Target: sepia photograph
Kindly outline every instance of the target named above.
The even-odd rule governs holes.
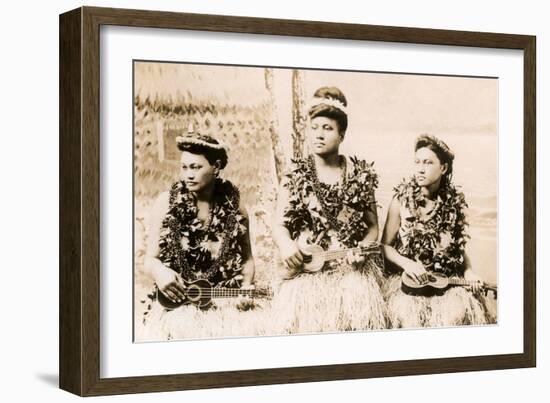
[[[430,75],[368,71],[351,71],[133,60],[133,218],[134,342],[145,342],[349,332],[383,331],[497,325],[498,312],[498,77]]]

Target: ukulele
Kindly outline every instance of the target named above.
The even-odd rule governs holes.
[[[344,258],[350,253],[359,253],[365,256],[371,256],[383,259],[380,247],[378,242],[371,242],[364,246],[352,248],[346,248],[331,250],[324,250],[320,245],[308,243],[305,240],[308,234],[302,233],[298,240],[299,249],[304,255],[304,261],[302,271],[312,273],[320,271],[324,266],[326,262]]]
[[[212,299],[223,298],[237,298],[242,296],[266,298],[271,297],[272,293],[269,288],[263,289],[245,289],[233,288],[213,287],[208,280],[202,279],[190,282],[183,280],[185,287],[184,292],[185,298],[180,302],[174,302],[166,296],[157,288],[155,289],[157,300],[164,308],[170,309],[174,309],[184,305],[192,304],[202,309],[208,308],[212,303]]]
[[[427,276],[427,282],[421,283],[407,274],[406,272],[403,272],[401,278],[403,292],[410,295],[420,295],[424,296],[443,295],[446,289],[452,286],[472,286],[478,283],[459,278],[450,278],[444,275],[437,273],[429,272]],[[493,291],[495,298],[497,297],[497,285],[486,283],[481,283],[486,295],[488,291]]]

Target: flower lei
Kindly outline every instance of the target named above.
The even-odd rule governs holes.
[[[190,281],[201,279],[207,279],[217,285],[228,287],[240,287],[242,265],[243,261],[243,241],[246,234],[246,218],[239,211],[239,192],[230,182],[220,179],[216,179],[214,195],[214,201],[208,225],[202,224],[198,218],[198,210],[195,197],[186,187],[183,181],[175,182],[170,190],[169,203],[169,209],[163,221],[160,236],[159,246],[160,250],[159,259],[168,267],[181,274],[185,280]],[[205,246],[210,243],[221,241],[218,257],[214,258],[210,249]]]
[[[469,236],[466,232],[467,224],[465,210],[468,206],[463,193],[450,183],[442,187],[439,192],[440,200],[437,201],[433,211],[433,215],[426,221],[422,220],[419,208],[426,202],[420,187],[414,177],[407,181],[405,180],[394,189],[396,196],[403,206],[412,214],[406,219],[408,223],[405,229],[408,236],[404,240],[398,235],[395,247],[403,255],[411,259],[418,260],[429,270],[439,272],[448,276],[457,275],[462,276],[464,272],[464,263],[465,247]]]
[[[373,164],[353,157],[350,158],[351,164],[345,176],[345,185],[327,185],[319,182],[316,173],[312,155],[308,159],[293,160],[293,170],[286,176],[287,180],[284,185],[289,191],[288,205],[284,212],[285,225],[289,231],[292,239],[296,239],[305,230],[311,231],[314,237],[333,229],[337,232],[338,240],[347,247],[355,247],[364,237],[368,231],[367,212],[371,207],[371,203],[376,203],[374,192],[378,185],[378,178],[373,168]],[[328,247],[329,239],[325,236],[320,242],[321,247]]]

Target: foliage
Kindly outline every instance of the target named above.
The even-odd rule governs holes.
[[[351,168],[346,170],[344,184],[337,186],[330,186],[319,184],[316,175],[313,161],[310,157],[303,160],[294,160],[292,170],[286,177],[285,185],[289,190],[289,202],[284,214],[286,224],[293,239],[297,238],[302,231],[308,230],[315,234],[326,232],[333,226],[337,226],[339,241],[349,247],[353,247],[364,238],[368,229],[367,213],[375,202],[374,191],[378,185],[378,178],[371,163],[351,157]]]
[[[160,250],[159,258],[165,265],[182,274],[183,278],[188,281],[204,278],[225,287],[240,287],[241,274],[243,258],[243,247],[247,230],[247,220],[239,210],[239,191],[228,181],[217,179],[215,186],[215,199],[210,221],[206,229],[198,218],[198,210],[194,196],[186,188],[184,182],[180,181],[175,182],[170,191],[169,204],[169,209],[163,221],[160,236],[159,246]],[[208,244],[221,244],[218,257],[214,258],[212,254],[212,249],[204,247]],[[184,249],[182,243],[186,244]]]
[[[451,182],[440,189],[433,212],[428,220],[422,219],[420,209],[425,203],[425,199],[416,180],[413,176],[409,181],[405,180],[394,189],[397,198],[406,209],[411,213],[411,217],[406,217],[406,238],[398,236],[396,247],[399,252],[411,259],[420,261],[428,269],[448,275],[463,275],[465,259],[464,254],[467,241],[469,237],[466,233],[467,224],[465,212],[468,207],[463,194]]]
[[[152,203],[159,193],[169,190],[179,178],[179,157],[174,138],[186,132],[191,122],[196,131],[211,135],[224,143],[228,150],[229,164],[222,172],[223,177],[228,178],[239,189],[242,203],[249,217],[252,248],[256,269],[256,282],[270,282],[277,275],[274,263],[276,259],[271,232],[271,213],[274,209],[276,180],[272,158],[272,146],[269,128],[272,111],[268,104],[261,99],[246,106],[221,102],[215,97],[204,97],[199,101],[191,98],[147,97],[135,98],[134,109],[134,228],[135,283],[148,289],[152,288],[152,281],[143,265],[147,235],[148,218]]]

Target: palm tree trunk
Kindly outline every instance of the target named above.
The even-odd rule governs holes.
[[[293,131],[292,135],[293,139],[293,158],[301,158],[308,153],[307,152],[305,142],[305,126],[306,122],[305,105],[304,74],[304,72],[297,70],[293,70],[292,75],[292,105]]]
[[[265,68],[264,77],[265,75],[265,85],[270,97],[272,111],[272,115],[269,127],[269,129],[272,145],[272,149],[277,180],[280,181],[286,170],[286,159],[280,136],[280,130],[278,118],[278,111],[274,89],[274,76],[273,69],[269,68]]]

